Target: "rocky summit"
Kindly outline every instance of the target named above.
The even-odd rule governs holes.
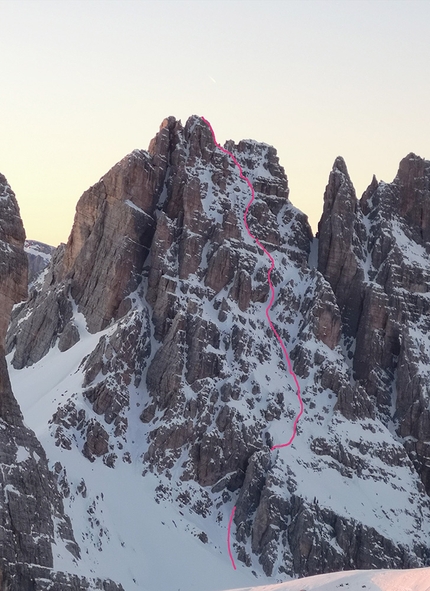
[[[168,568],[180,556],[182,572],[175,580],[182,589],[218,589],[243,585],[279,582],[295,577],[349,569],[408,568],[430,565],[429,369],[430,365],[430,162],[410,153],[402,162],[392,184],[373,180],[359,201],[342,157],[335,160],[324,195],[324,209],[315,238],[305,216],[290,203],[287,177],[272,146],[249,140],[218,147],[205,120],[193,115],[184,126],[173,117],[165,119],[147,151],[135,149],[81,196],[68,242],[51,251],[46,245],[26,244],[32,272],[29,296],[25,299],[23,230],[9,231],[9,206],[1,210],[5,265],[5,294],[4,331],[14,302],[6,344],[13,388],[28,424],[38,436],[8,452],[6,460],[41,506],[46,556],[37,563],[77,577],[97,575],[100,584],[151,591],[173,589]],[[290,439],[300,407],[296,384],[267,318],[269,258],[250,235],[254,235],[275,261],[271,277],[276,293],[269,315],[291,358],[305,407],[293,443],[278,448]],[[18,407],[8,385],[1,402],[4,420],[24,430]],[[42,462],[52,496],[42,494],[32,467],[20,465],[19,461]],[[55,553],[55,534],[45,514],[65,531],[66,549]],[[7,499],[21,499],[15,479],[5,486]],[[16,538],[26,532],[30,522],[8,527]],[[245,177],[253,184],[255,198],[243,223],[251,193]],[[25,566],[36,561],[28,554],[15,560]],[[19,555],[15,541],[8,560]]]

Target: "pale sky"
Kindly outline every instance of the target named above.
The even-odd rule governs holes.
[[[28,237],[55,245],[67,240],[72,225],[75,206],[82,192],[95,182],[120,159],[137,147],[146,149],[164,117],[174,115],[184,123],[191,114],[203,115],[212,123],[219,142],[252,138],[275,146],[289,179],[291,201],[308,215],[315,229],[321,212],[324,189],[335,157],[343,155],[359,197],[376,173],[378,180],[392,181],[400,160],[411,151],[430,159],[430,0],[69,0],[0,0],[0,170],[8,179],[17,196]]]

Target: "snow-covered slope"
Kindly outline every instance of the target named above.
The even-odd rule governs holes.
[[[374,571],[355,571],[320,575],[282,584],[256,587],[248,587],[234,591],[350,591],[430,591],[430,568],[423,569],[413,569],[402,571],[395,570],[391,571],[384,570]]]
[[[143,466],[139,458],[147,446],[139,418],[140,397],[137,391],[131,393],[128,436],[129,440],[123,444],[122,455],[130,460],[117,462],[114,469],[108,467],[99,459],[92,463],[83,457],[81,451],[73,446],[69,451],[57,445],[48,427],[56,410],[69,397],[88,413],[88,407],[79,395],[83,378],[82,369],[78,369],[82,359],[95,347],[103,334],[90,335],[85,329],[82,315],[75,315],[82,336],[77,345],[62,354],[55,346],[39,363],[18,371],[10,367],[11,381],[28,426],[36,432],[45,449],[64,496],[65,509],[72,521],[75,537],[81,549],[81,559],[77,560],[65,548],[59,531],[53,553],[55,569],[87,576],[95,576],[120,581],[126,591],[167,591],[179,589],[183,591],[215,591],[235,585],[251,585],[255,578],[244,565],[239,565],[238,571],[234,572],[226,556],[226,531],[213,523],[207,523],[190,511],[181,511],[169,501],[159,499],[160,479],[149,473],[142,477]],[[211,544],[205,543],[202,527]],[[105,336],[113,332],[114,328],[104,331]]]

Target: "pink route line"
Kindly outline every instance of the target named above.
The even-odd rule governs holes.
[[[227,537],[227,544],[229,556],[234,570],[237,568],[234,559],[231,549],[231,529],[235,512],[236,510],[236,506],[233,507],[233,508],[229,519]]]
[[[289,440],[285,443],[272,446],[271,451],[281,448],[290,446],[294,440],[297,434],[297,424],[304,411],[304,407],[299,383],[296,375],[293,370],[291,361],[288,352],[282,339],[274,326],[270,316],[270,311],[275,298],[275,291],[271,279],[271,274],[275,267],[275,262],[273,257],[258,239],[250,231],[247,221],[248,212],[255,198],[254,188],[251,182],[243,173],[242,168],[236,158],[231,152],[224,148],[217,142],[214,130],[210,122],[203,117],[201,118],[209,128],[212,134],[214,142],[219,149],[231,157],[234,163],[239,168],[240,176],[248,185],[251,192],[251,197],[244,211],[243,221],[248,234],[269,259],[271,264],[267,274],[268,282],[271,294],[270,300],[266,308],[266,315],[269,325],[280,345],[288,367],[288,372],[292,377],[296,386],[300,406],[300,410],[295,419],[293,426],[293,431]],[[227,543],[229,556],[234,570],[236,570],[236,566],[231,549],[231,529],[236,508],[236,506],[234,506],[229,519],[227,537]]]

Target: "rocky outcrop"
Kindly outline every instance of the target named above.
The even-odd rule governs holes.
[[[1,487],[4,492],[0,510],[2,532],[1,557],[5,562],[31,564],[53,569],[52,545],[59,534],[65,542],[68,550],[77,559],[80,553],[79,548],[74,539],[70,521],[64,513],[61,497],[57,491],[53,475],[49,472],[45,452],[31,431],[24,426],[21,413],[12,393],[3,355],[0,370],[0,388],[2,404],[1,413],[1,432],[2,468]],[[54,527],[54,518],[57,522],[57,532]]]
[[[0,581],[1,589],[6,591],[21,591],[29,589],[32,591],[124,591],[122,587],[109,580],[93,579],[89,579],[75,575],[71,575],[60,572],[56,572],[44,567],[22,563],[16,563],[10,564],[0,560]]]

